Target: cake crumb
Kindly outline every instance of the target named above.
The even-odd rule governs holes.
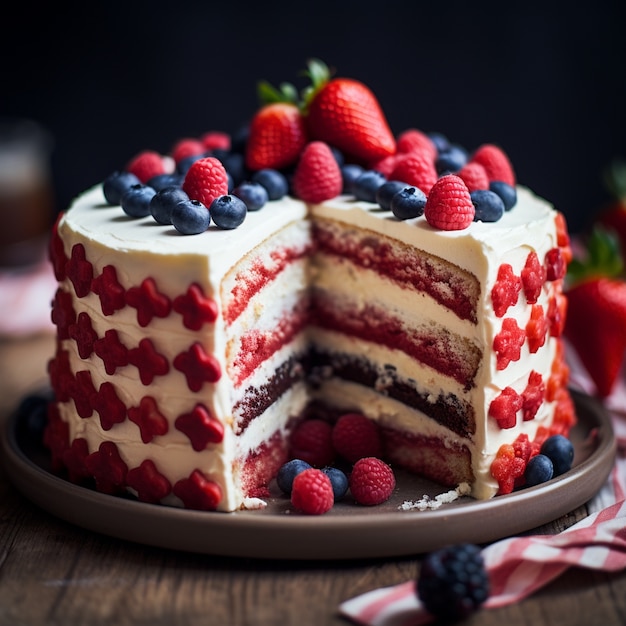
[[[417,510],[421,511],[430,510],[435,510],[439,508],[444,504],[450,503],[462,496],[469,495],[471,489],[468,483],[461,483],[456,489],[440,494],[433,498],[425,494],[420,500],[414,501],[404,501],[398,508],[405,511],[412,510]]]
[[[249,497],[244,499],[243,507],[247,510],[256,510],[263,509],[267,507],[267,502],[259,498]]]

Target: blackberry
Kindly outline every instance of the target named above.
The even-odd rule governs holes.
[[[479,546],[465,543],[446,547],[428,555],[422,563],[416,586],[417,595],[430,613],[439,619],[453,621],[464,619],[479,608],[489,596],[489,581]]]

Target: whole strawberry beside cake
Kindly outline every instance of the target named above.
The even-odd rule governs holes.
[[[59,341],[48,371],[56,400],[51,404],[45,437],[55,470],[108,494],[132,492],[139,500],[203,510],[231,511],[260,506],[280,468],[296,454],[291,439],[307,419],[327,423],[325,444],[332,459],[332,431],[346,413],[371,420],[380,436],[379,456],[392,467],[418,473],[449,487],[464,484],[475,498],[486,499],[523,483],[526,465],[550,435],[567,435],[576,418],[568,392],[561,336],[567,311],[561,285],[571,253],[564,218],[552,206],[516,183],[513,167],[503,150],[490,143],[468,152],[441,135],[411,128],[394,138],[375,95],[360,81],[330,77],[322,63],[310,63],[312,84],[299,101],[289,87],[273,94],[253,116],[244,146],[215,133],[179,141],[168,156],[147,150],[83,195],[59,218],[51,237],[51,258],[59,285],[51,310]],[[328,481],[311,472],[311,484],[328,494]]]

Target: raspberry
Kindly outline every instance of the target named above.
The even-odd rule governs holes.
[[[206,151],[221,150],[229,151],[231,148],[231,138],[229,134],[218,131],[208,131],[201,136],[201,141]]]
[[[137,154],[126,166],[126,171],[133,174],[144,184],[153,177],[162,174],[167,173],[167,170],[164,159],[160,154],[154,151],[146,150]]]
[[[515,275],[510,264],[500,264],[498,271],[497,279],[491,291],[491,295],[494,311],[497,317],[501,317],[505,314],[507,309],[517,303],[519,293],[522,287],[522,282],[520,278]]]
[[[212,157],[205,157],[195,161],[188,170],[183,183],[183,189],[187,194],[191,200],[197,200],[203,204],[208,208],[215,198],[228,194],[228,177],[225,169],[221,162],[216,158]]]
[[[498,371],[503,370],[508,366],[510,362],[519,360],[521,353],[521,348],[525,341],[526,337],[525,331],[518,326],[514,318],[506,318],[503,322],[501,331],[495,337],[493,343],[493,348],[496,355],[496,366]]]
[[[485,169],[480,163],[474,162],[469,162],[462,168],[457,173],[458,176],[463,179],[470,193],[471,193],[477,190],[489,190],[489,182],[490,182]]]
[[[369,506],[380,504],[384,502],[391,496],[396,484],[395,476],[391,467],[381,460],[375,457],[365,457],[357,461],[354,465],[349,478],[349,484],[352,495],[357,503]]]
[[[437,157],[438,152],[435,144],[429,136],[419,130],[411,128],[401,133],[397,140],[396,147],[397,153],[407,153],[415,151],[419,151],[425,153],[434,161]]]
[[[376,171],[383,175],[387,180],[391,180],[391,176],[394,169],[398,161],[399,155],[395,154],[386,156],[372,164],[371,169]]]
[[[408,185],[416,186],[426,194],[428,194],[437,180],[437,172],[432,158],[423,152],[413,151],[404,155],[399,155],[397,162],[391,173],[389,180],[395,180],[404,182]]]
[[[421,566],[416,586],[416,593],[429,613],[447,623],[464,619],[477,610],[488,598],[490,590],[489,579],[479,547],[475,545],[466,543],[448,546],[426,556]]]
[[[461,178],[453,174],[447,174],[438,179],[430,191],[424,210],[424,214],[428,223],[435,228],[442,230],[461,230],[466,228],[472,223],[475,213],[475,208],[470,197],[469,191]]]
[[[206,150],[202,141],[194,138],[183,138],[175,143],[171,151],[171,156],[177,164],[184,159],[190,157],[204,154]]]
[[[503,150],[497,146],[492,144],[484,144],[475,151],[470,160],[472,162],[480,163],[484,167],[490,182],[495,181],[503,182],[511,186],[515,186],[516,178],[511,164],[507,156]]]
[[[542,287],[545,280],[545,272],[537,256],[536,252],[532,251],[528,254],[524,267],[521,272],[521,276],[524,293],[529,304],[535,304],[541,292]]]
[[[549,322],[547,318],[544,314],[543,307],[536,304],[532,306],[530,318],[525,328],[528,341],[529,350],[531,353],[535,353],[544,345],[548,329]]]
[[[319,469],[313,468],[309,468],[299,473],[293,480],[291,495],[291,502],[294,507],[306,514],[313,515],[318,515],[323,514],[330,510],[334,503],[334,494],[331,482],[328,476]]]
[[[310,419],[299,424],[293,432],[291,440],[291,454],[292,458],[297,458],[309,463],[309,465],[320,468],[332,464],[335,458],[335,451],[332,442],[332,426],[326,421],[319,419]]]
[[[306,146],[301,155],[293,177],[293,189],[297,197],[306,202],[319,203],[339,195],[343,187],[343,181],[340,168],[330,148],[326,143],[319,141],[313,141]]]
[[[523,400],[521,396],[511,387],[505,387],[502,391],[491,403],[488,411],[488,415],[496,419],[499,427],[503,429],[511,428],[515,426],[517,412],[522,408]]]
[[[350,462],[353,463],[362,458],[370,456],[380,456],[382,451],[381,438],[377,424],[359,413],[349,413],[341,416],[333,428],[332,435],[332,443],[337,453]]]

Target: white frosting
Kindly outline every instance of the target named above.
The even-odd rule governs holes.
[[[556,348],[551,339],[534,355],[524,346],[521,360],[498,372],[491,347],[502,322],[493,312],[490,294],[501,262],[510,263],[518,277],[531,249],[542,261],[547,251],[557,245],[553,208],[524,188],[518,188],[518,205],[495,224],[475,222],[463,231],[437,231],[422,218],[401,222],[375,205],[343,197],[310,208],[291,198],[268,203],[260,212],[249,212],[243,225],[229,232],[212,227],[200,235],[182,236],[170,226],[159,225],[151,218],[129,219],[119,207],[107,206],[99,185],[79,197],[58,226],[68,259],[75,244],[82,243],[97,277],[108,264],[116,268],[118,280],[125,289],[139,286],[146,277],[153,277],[160,292],[173,300],[194,283],[217,302],[219,314],[216,322],[194,332],[184,327],[178,313],[154,319],[144,328],[137,323],[137,311],[129,306],[105,317],[96,293],[74,299],[75,312],[87,311],[98,337],[114,327],[124,345],[131,348],[147,337],[170,364],[170,372],[145,386],[139,379],[136,366],[129,365],[108,376],[99,357],[80,358],[74,340],[64,340],[61,347],[69,351],[72,371],[89,370],[96,390],[104,381],[112,382],[126,407],[137,406],[142,396],[151,395],[170,424],[168,433],[144,444],[137,426],[129,419],[103,432],[96,412],[86,420],[77,415],[72,401],[58,405],[63,419],[70,424],[70,437],[86,437],[91,452],[104,440],[115,441],[129,469],[149,457],[173,485],[197,467],[218,484],[224,494],[219,510],[232,510],[246,505],[235,467],[278,431],[284,432],[288,418],[303,409],[308,396],[303,386],[298,386],[248,426],[242,436],[235,436],[233,407],[249,385],[260,386],[293,351],[302,351],[309,340],[355,354],[366,354],[373,363],[393,363],[402,377],[415,379],[419,389],[456,394],[476,407],[477,429],[471,440],[461,440],[471,449],[475,482],[472,495],[481,498],[492,496],[497,487],[488,469],[500,444],[511,441],[523,430],[532,438],[538,426],[551,420],[552,408],[545,403],[534,421],[519,423],[517,429],[503,430],[486,414],[490,403],[506,385],[523,391],[531,368],[548,379]],[[377,304],[408,326],[434,323],[478,347],[484,353],[473,388],[467,391],[458,383],[401,353],[326,331],[309,330],[272,355],[239,387],[230,379],[237,374],[236,357],[241,354],[241,335],[249,330],[269,334],[296,305],[312,280],[321,289],[360,306],[366,302]],[[371,231],[451,262],[476,277],[481,287],[476,324],[462,320],[427,296],[400,289],[374,270],[359,268],[345,260],[339,263],[320,254],[314,257],[313,268],[303,259],[287,265],[263,291],[253,296],[231,326],[221,315],[229,304],[240,273],[279,267],[273,251],[277,248],[307,249],[311,238],[308,215]],[[331,378],[316,392],[340,406],[356,406],[371,417],[410,432],[426,432],[456,443],[462,439],[427,417],[385,396],[382,382],[380,394]],[[218,360],[223,375],[217,383],[205,383],[198,393],[190,393],[185,376],[171,365],[175,357],[197,341]],[[192,409],[199,402],[225,427],[224,440],[196,453],[190,448],[188,437],[173,426],[177,416]],[[523,328],[528,320],[529,310],[521,296],[517,305],[506,312]],[[538,302],[547,310],[551,286],[546,284]],[[72,283],[67,278],[60,287],[74,295]],[[173,495],[165,503],[180,504]]]

